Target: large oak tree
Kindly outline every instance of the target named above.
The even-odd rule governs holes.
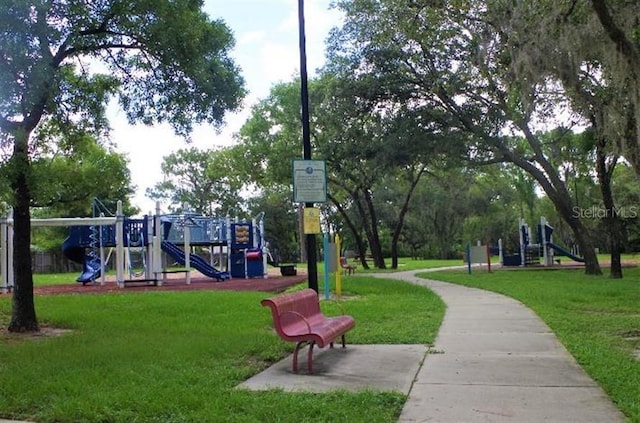
[[[576,215],[566,184],[546,152],[537,130],[540,122],[553,122],[559,99],[554,89],[554,81],[547,80],[534,84],[516,75],[511,64],[517,48],[505,41],[519,34],[501,31],[491,20],[492,16],[487,13],[486,2],[458,1],[445,7],[439,2],[423,1],[359,0],[339,0],[336,5],[345,13],[345,25],[333,33],[330,42],[330,67],[345,78],[373,77],[389,82],[369,95],[373,97],[385,96],[396,101],[402,101],[416,109],[436,110],[451,117],[446,120],[467,135],[465,141],[470,159],[477,163],[509,162],[527,172],[542,188],[573,232],[584,256],[586,273],[601,274],[593,243],[581,219]],[[523,138],[526,143],[512,142]]]
[[[97,0],[93,1],[63,0],[36,1],[7,0],[0,3],[0,138],[11,150],[9,169],[15,232],[14,243],[15,286],[10,331],[35,331],[39,330],[33,299],[33,282],[30,257],[30,209],[33,191],[31,157],[39,135],[51,131],[62,133],[90,133],[96,136],[105,136],[108,128],[104,110],[111,95],[117,96],[130,121],[148,123],[169,122],[178,134],[188,136],[194,124],[206,122],[221,126],[226,111],[237,108],[244,93],[242,80],[236,65],[228,56],[234,38],[224,22],[211,20],[202,10],[202,2],[195,0],[142,0],[133,2],[120,0]]]

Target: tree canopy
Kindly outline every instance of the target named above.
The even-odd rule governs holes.
[[[37,149],[39,139],[62,134],[89,134],[101,140],[109,133],[105,112],[108,99],[116,96],[131,122],[154,123],[169,122],[178,134],[188,136],[195,123],[223,124],[225,111],[237,108],[244,94],[243,83],[239,70],[227,53],[234,43],[231,31],[223,22],[212,20],[201,10],[203,2],[191,0],[146,0],[133,2],[120,0],[74,1],[55,0],[43,2],[11,0],[0,3],[0,132],[11,153],[8,168],[14,214],[15,283],[10,331],[38,331],[33,300],[33,286],[30,258],[30,208],[33,204],[34,183],[33,154]]]

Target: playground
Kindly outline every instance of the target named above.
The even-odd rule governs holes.
[[[503,269],[513,269],[536,268],[540,269],[577,268],[583,268],[584,258],[580,256],[579,251],[576,245],[570,249],[554,243],[553,236],[554,229],[545,218],[541,217],[534,232],[524,219],[519,219],[518,226],[519,243],[516,250],[509,251],[504,248],[502,239],[498,239],[497,245],[482,244],[479,240],[476,245],[467,244],[464,256],[470,273],[473,264],[487,266],[488,271],[491,271],[491,266],[497,264]],[[605,266],[607,265],[607,259],[599,262]],[[498,256],[497,263],[491,256]],[[626,262],[623,266],[629,266]]]
[[[223,282],[235,279],[269,279],[269,264],[280,270],[281,275],[296,276],[295,265],[279,266],[271,261],[264,235],[264,212],[249,221],[228,217],[210,217],[193,214],[162,214],[157,203],[155,215],[136,219],[125,217],[122,212],[122,203],[118,202],[117,211],[112,215],[97,199],[93,201],[93,218],[67,218],[31,219],[32,226],[56,226],[69,227],[69,234],[62,244],[62,252],[68,259],[81,265],[82,270],[75,281],[83,286],[99,284],[103,287],[107,285],[107,265],[111,262],[115,270],[115,285],[120,288],[131,285],[151,285],[162,287],[165,282],[176,286],[178,279],[170,277],[175,274],[183,274],[182,282],[189,286],[192,281],[192,272],[198,283],[205,281]],[[9,216],[0,220],[0,288],[2,293],[9,293],[13,286],[13,219]],[[208,260],[195,253],[195,247],[208,253]]]

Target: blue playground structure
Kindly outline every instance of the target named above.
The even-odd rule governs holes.
[[[504,266],[520,266],[539,265],[541,256],[543,266],[553,266],[554,262],[560,262],[555,257],[555,252],[559,256],[565,256],[576,262],[583,263],[584,259],[577,254],[553,243],[552,235],[554,228],[550,226],[544,217],[541,217],[540,223],[537,225],[536,238],[537,243],[532,243],[532,236],[530,228],[523,219],[520,219],[519,225],[520,245],[519,252],[515,254],[506,255],[502,253],[501,241],[499,244],[501,255],[501,261]]]
[[[82,226],[72,226],[69,235],[62,244],[62,251],[67,258],[82,265],[82,271],[76,280],[83,285],[94,282],[103,275],[104,269],[115,247],[116,264],[119,286],[129,282],[145,282],[162,283],[162,279],[168,272],[166,264],[167,258],[178,264],[187,268],[187,283],[190,283],[189,269],[193,268],[208,277],[221,282],[231,278],[266,278],[267,253],[263,236],[263,213],[258,220],[233,222],[229,217],[224,218],[208,217],[191,214],[177,215],[160,215],[158,210],[156,216],[146,216],[141,219],[131,219],[116,215],[114,224],[104,222],[104,218],[97,224],[92,224],[96,219],[85,218]],[[211,263],[190,251],[194,247],[206,247],[210,249]],[[226,265],[226,269],[220,270],[213,265],[216,247],[219,267]],[[129,270],[129,279],[124,279],[124,268]],[[138,274],[133,271],[136,266],[142,269]],[[105,248],[110,248],[109,254],[105,259]]]

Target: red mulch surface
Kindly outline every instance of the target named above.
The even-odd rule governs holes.
[[[279,293],[290,287],[301,283],[307,280],[307,274],[300,274],[292,276],[269,275],[267,279],[262,278],[242,279],[235,278],[222,282],[202,276],[195,272],[188,285],[186,279],[173,277],[165,280],[161,286],[154,286],[153,282],[137,281],[128,281],[123,288],[119,288],[114,280],[107,280],[103,286],[99,281],[85,285],[80,283],[42,286],[34,288],[34,295],[72,294],[126,293],[160,291],[195,291],[214,290],[237,291],[249,291]]]

